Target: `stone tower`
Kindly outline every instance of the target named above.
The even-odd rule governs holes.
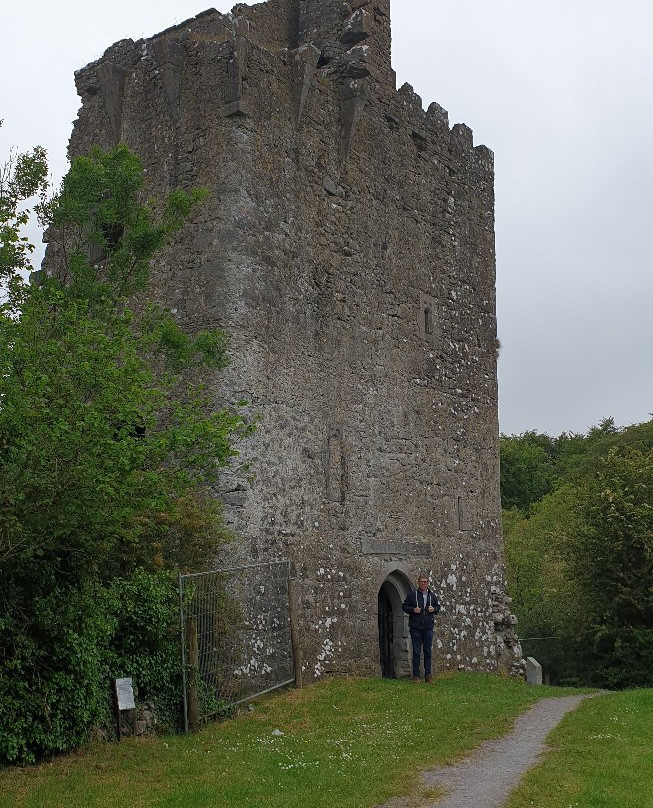
[[[233,365],[211,383],[218,401],[246,399],[260,422],[257,432],[242,450],[253,476],[233,470],[220,493],[239,541],[235,551],[239,562],[291,558],[298,582],[305,678],[332,672],[394,676],[408,673],[407,631],[400,603],[421,569],[427,571],[443,602],[434,652],[437,667],[508,671],[520,658],[505,602],[499,494],[496,353],[493,156],[463,124],[449,128],[447,112],[434,102],[427,110],[408,84],[397,91],[390,58],[390,0],[270,0],[252,7],[238,5],[226,16],[212,9],[144,41],[123,40],[75,75],[82,106],[71,140],[71,154],[124,142],[142,157],[152,193],[162,195],[175,187],[206,186],[211,196],[157,268],[156,292],[189,330],[220,324],[231,338]]]

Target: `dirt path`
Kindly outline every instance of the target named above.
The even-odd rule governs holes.
[[[422,776],[425,785],[430,787],[439,786],[446,790],[445,796],[435,801],[428,799],[419,803],[420,808],[500,808],[527,770],[536,765],[540,756],[546,749],[545,738],[567,713],[575,709],[587,695],[542,699],[517,720],[510,734],[499,739],[488,741],[460,763],[427,771]],[[377,808],[401,808],[401,799]]]

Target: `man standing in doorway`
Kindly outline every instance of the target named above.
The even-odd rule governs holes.
[[[423,648],[425,682],[432,683],[432,649],[435,614],[439,613],[441,606],[438,598],[429,588],[427,575],[421,573],[418,579],[418,589],[409,593],[404,602],[402,608],[409,616],[409,627],[413,650],[412,666],[413,670],[413,682],[420,683],[420,661]]]

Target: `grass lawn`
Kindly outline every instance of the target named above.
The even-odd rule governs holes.
[[[369,808],[397,795],[436,796],[423,790],[417,773],[428,766],[450,762],[483,741],[507,733],[517,715],[544,696],[569,692],[553,688],[533,688],[517,682],[483,674],[458,674],[439,677],[433,686],[390,680],[328,680],[299,691],[293,690],[260,701],[253,712],[210,726],[198,734],[100,745],[38,767],[0,771],[0,807],[5,808],[242,808]],[[625,727],[608,719],[605,725],[595,733],[625,734]],[[644,802],[582,803],[589,805],[632,806],[643,807]],[[613,707],[609,714],[634,720],[632,713]],[[607,706],[608,700],[596,699],[583,712]],[[609,748],[615,740],[596,741],[595,751]],[[537,806],[558,806],[547,797]]]
[[[550,752],[541,766],[528,773],[523,783],[507,803],[506,808],[530,808],[534,805],[549,808],[653,808],[653,689],[613,693],[586,701],[575,711],[567,716],[549,738]]]

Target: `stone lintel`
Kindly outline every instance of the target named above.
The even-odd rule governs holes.
[[[413,557],[430,557],[432,548],[430,542],[414,542],[402,540],[380,539],[364,537],[361,544],[361,552],[365,555],[401,555]]]

